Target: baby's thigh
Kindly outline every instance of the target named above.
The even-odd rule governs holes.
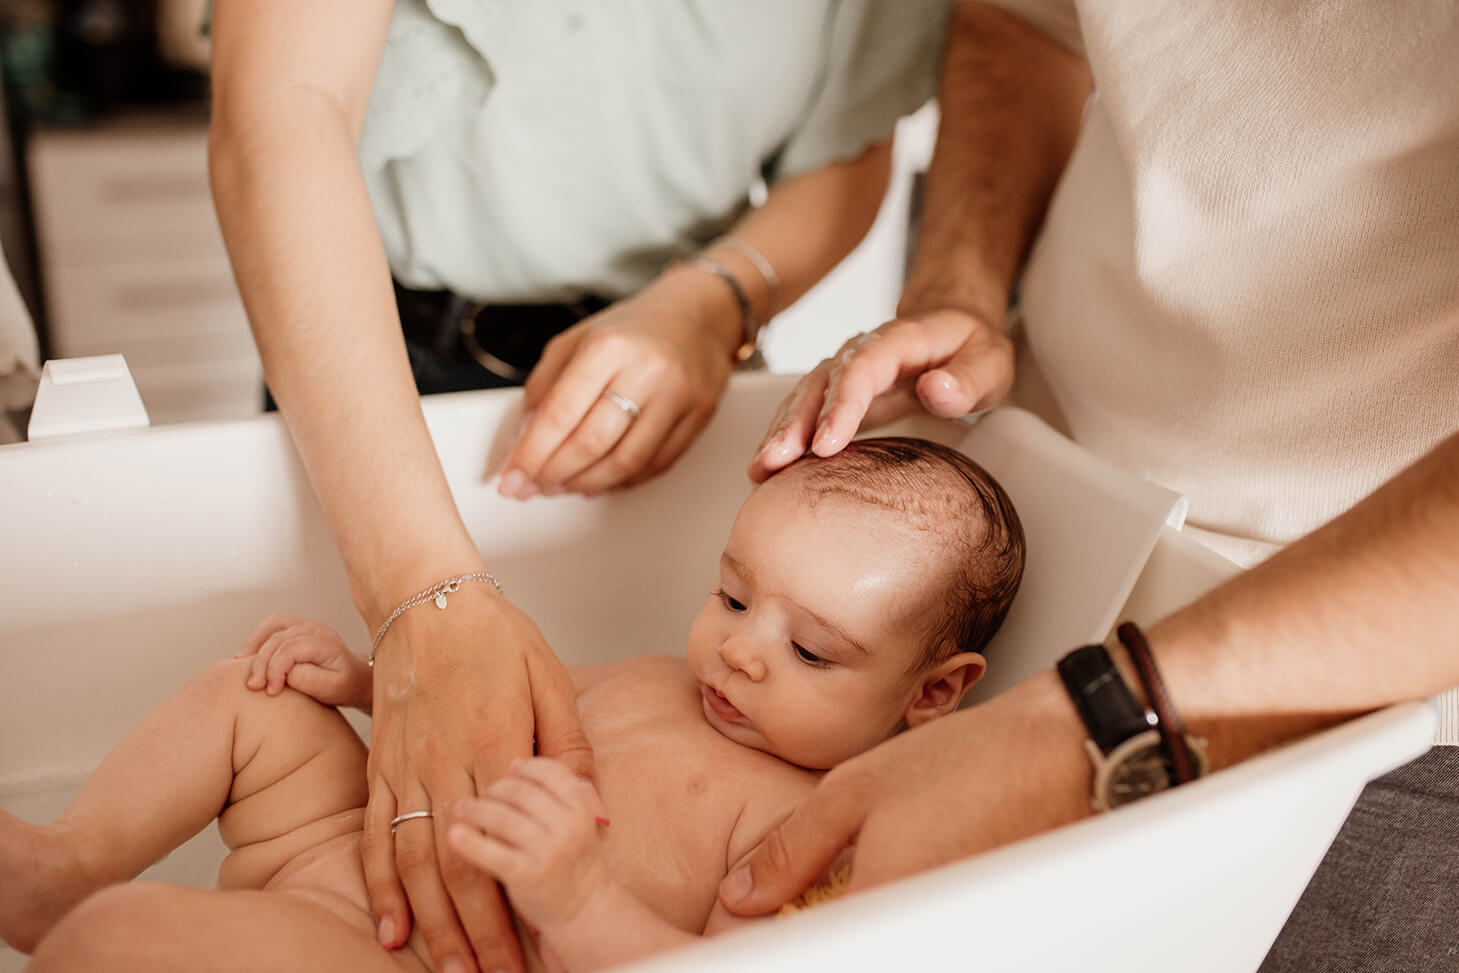
[[[305,828],[315,833],[314,840],[327,840],[338,828],[326,834],[308,826],[331,819],[353,817],[358,828],[358,816],[347,813],[364,807],[368,796],[366,781],[367,748],[338,710],[287,687],[277,697],[245,687],[248,660],[230,660],[212,667],[206,675],[221,682],[220,690],[231,694],[236,714],[233,751],[234,779],[227,805],[219,816],[220,832],[231,849],[262,842]]]
[[[368,919],[362,925],[346,921],[336,911],[303,897],[268,891],[211,891],[153,883],[114,886],[91,897],[66,917],[40,945],[29,969],[38,973],[53,971],[208,971],[248,973],[265,969],[282,973],[337,969],[374,973],[420,973],[427,968],[409,951],[386,952],[373,940]]]

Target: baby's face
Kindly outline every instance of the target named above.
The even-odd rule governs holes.
[[[921,687],[920,672],[909,672],[922,650],[922,614],[928,607],[924,537],[919,539],[895,514],[836,496],[822,497],[812,506],[794,474],[777,476],[756,490],[740,509],[719,565],[719,585],[693,623],[688,640],[688,661],[701,686],[703,712],[712,726],[728,738],[808,768],[828,768],[875,745],[893,733]]]

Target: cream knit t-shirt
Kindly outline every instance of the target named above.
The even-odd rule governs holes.
[[[1088,449],[1190,498],[1190,528],[1221,553],[1247,565],[1336,516],[1459,428],[1459,2],[1431,0],[1396,5],[1385,0],[1227,0],[1221,3],[998,0],[1088,60],[1097,86],[1077,146],[1056,193],[1021,286],[1024,362],[1052,393],[1045,413]],[[1459,711],[1448,705],[1442,736],[1459,740]]]

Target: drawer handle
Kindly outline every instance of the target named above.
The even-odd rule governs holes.
[[[236,290],[231,280],[210,279],[151,282],[120,285],[115,292],[115,306],[119,309],[137,311],[155,310],[211,304],[224,300],[235,302],[239,300]]]
[[[112,179],[102,187],[101,196],[105,203],[146,203],[179,200],[192,200],[199,197],[210,198],[210,191],[206,173],[176,175],[151,173]]]

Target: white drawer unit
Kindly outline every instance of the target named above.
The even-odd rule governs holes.
[[[127,358],[154,423],[248,416],[261,410],[262,371],[216,221],[207,177],[206,118],[148,115],[83,129],[35,132],[27,150],[52,352],[55,358],[120,353]]]

